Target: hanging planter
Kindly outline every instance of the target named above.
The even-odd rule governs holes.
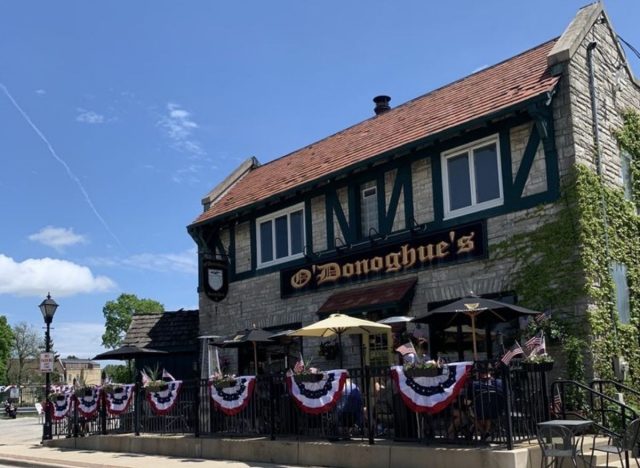
[[[335,360],[339,354],[340,348],[337,342],[333,341],[320,342],[319,352],[318,354],[323,357],[327,360]]]

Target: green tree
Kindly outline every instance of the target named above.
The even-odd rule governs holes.
[[[42,340],[41,334],[31,325],[24,322],[19,322],[13,329],[13,340],[11,350],[11,359],[9,364],[7,373],[11,383],[20,385],[26,381],[29,381],[39,373],[37,368],[32,365],[29,369],[27,364],[30,360],[39,358],[41,340]]]
[[[117,383],[133,383],[134,380],[131,369],[124,365],[107,365],[104,369],[105,375],[110,378],[112,382]]]
[[[132,318],[133,314],[148,314],[152,313],[163,312],[164,308],[163,304],[151,299],[139,299],[135,294],[121,294],[116,300],[108,301],[103,308],[103,314],[105,318],[105,331],[102,337],[102,345],[108,348],[116,348],[121,345]]]
[[[0,316],[0,384],[8,384],[7,372],[10,358],[13,339],[13,332],[5,316]]]

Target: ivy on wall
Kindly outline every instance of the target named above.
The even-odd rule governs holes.
[[[566,364],[565,368],[569,379],[581,381],[585,380],[585,358],[590,370],[600,378],[613,379],[612,357],[619,355],[624,357],[630,365],[628,384],[640,389],[640,220],[633,202],[626,200],[622,188],[604,185],[594,170],[578,164],[573,173],[564,179],[559,203],[541,206],[514,222],[526,223],[521,232],[495,246],[491,262],[511,261],[511,281],[523,305],[538,310],[550,310]],[[633,198],[640,206],[640,115],[634,111],[626,111],[623,116],[624,126],[616,134],[620,147],[632,156]],[[619,324],[616,306],[616,293],[610,267],[613,261],[626,265],[631,317],[630,325]]]

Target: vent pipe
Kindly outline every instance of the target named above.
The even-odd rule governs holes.
[[[376,105],[374,109],[375,115],[379,115],[390,110],[391,109],[389,103],[391,99],[389,96],[381,95],[373,98],[373,101]]]

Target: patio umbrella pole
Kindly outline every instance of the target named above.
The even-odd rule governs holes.
[[[343,353],[341,341],[341,337],[342,333],[337,333],[338,337],[339,352],[340,358],[340,369],[344,368],[343,367]]]
[[[473,349],[474,361],[477,361],[477,351],[476,330],[476,316],[475,312],[471,312],[470,315],[471,319],[472,335]]]
[[[258,371],[257,352],[257,344],[254,340],[253,344],[254,356],[254,366],[255,374],[256,376],[258,375]]]

